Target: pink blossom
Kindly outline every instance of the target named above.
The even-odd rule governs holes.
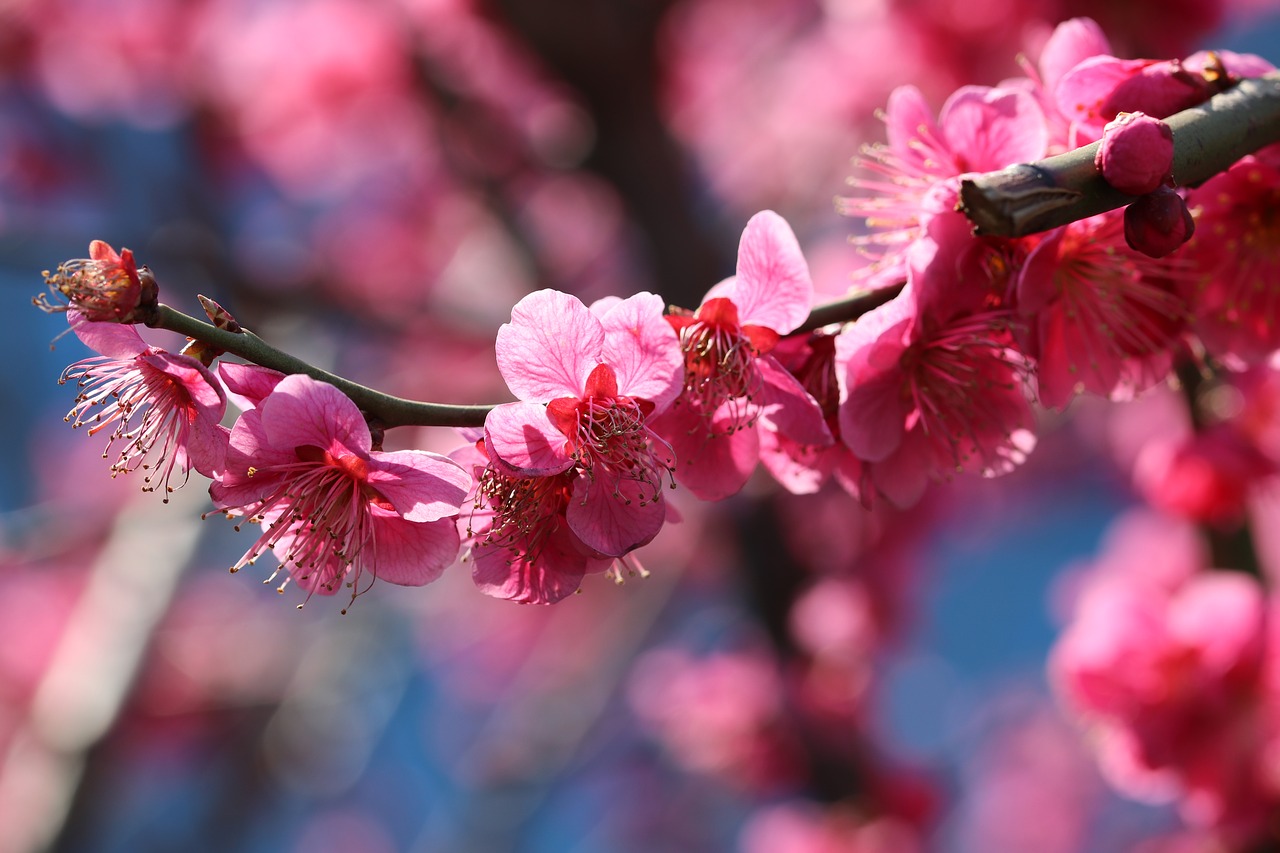
[[[1040,401],[1050,407],[1064,407],[1079,389],[1116,399],[1129,398],[1166,377],[1188,317],[1185,302],[1173,289],[1178,269],[1131,250],[1121,239],[1121,216],[1114,213],[1089,218],[1053,231],[1031,251],[1017,277],[1017,307],[1029,325],[1025,349],[1036,359]]]
[[[228,517],[246,516],[265,531],[233,567],[233,571],[254,563],[268,549],[308,593],[332,594],[345,582],[352,590],[352,598],[363,592],[358,583],[363,572],[398,585],[422,585],[435,580],[458,553],[459,537],[454,520],[472,482],[461,466],[435,453],[411,450],[392,452],[374,451],[368,426],[353,402],[334,387],[299,374],[283,378],[259,406],[243,413],[231,431],[226,467],[211,487],[210,496]]]
[[[899,296],[855,321],[837,340],[837,370],[841,383],[840,428],[842,441],[868,466],[873,486],[893,503],[907,506],[919,498],[930,478],[971,470],[990,476],[1006,472],[1023,460],[1034,444],[1034,417],[1028,398],[1029,364],[1014,348],[1010,310],[1000,305],[1020,244],[971,237],[967,221],[958,213],[933,218],[926,235],[912,247],[909,284]]]
[[[149,471],[142,484],[145,492],[161,487],[166,494],[176,487],[171,481],[175,468],[185,477],[192,468],[212,478],[221,467],[227,438],[219,423],[226,409],[226,395],[211,371],[196,359],[147,345],[133,326],[110,322],[87,322],[74,309],[67,315],[73,330],[84,343],[102,354],[68,366],[60,381],[76,380],[79,391],[76,402],[66,418],[77,428],[87,425],[90,436],[114,425],[103,459],[118,440],[123,445],[112,467],[113,476],[141,468]]]
[[[1144,448],[1135,465],[1134,480],[1139,491],[1152,506],[1182,518],[1229,528],[1239,525],[1245,518],[1251,492],[1277,472],[1276,463],[1265,456],[1230,424],[1217,424],[1180,439],[1152,440]]]
[[[1196,216],[1196,232],[1180,252],[1198,272],[1184,284],[1186,298],[1194,313],[1193,326],[1211,354],[1238,364],[1259,363],[1280,347],[1280,290],[1274,285],[1280,278],[1280,253],[1277,248],[1274,211],[1280,206],[1280,168],[1264,148],[1263,154],[1246,157],[1188,194],[1188,204]]]
[[[524,476],[512,472],[489,451],[483,438],[476,445],[452,454],[453,458],[473,467],[476,487],[466,533],[472,545],[467,558],[473,563],[472,573],[475,584],[484,594],[521,603],[553,604],[577,591],[585,574],[607,571],[616,559],[598,553],[584,543],[569,524],[566,514],[572,504],[576,475],[573,469],[544,476]]]
[[[674,475],[681,484],[704,500],[718,500],[739,491],[759,461],[761,440],[756,428],[771,431],[799,445],[828,446],[832,440],[820,408],[803,386],[770,354],[781,337],[797,328],[807,318],[814,290],[808,269],[793,232],[782,218],[770,210],[752,216],[740,240],[736,275],[714,286],[696,312],[667,315],[668,322],[677,331],[684,364],[683,391],[668,412],[655,423],[655,429],[672,444],[679,462]]]
[[[650,417],[666,408],[678,392],[680,355],[674,333],[663,319],[661,298],[647,292],[587,308],[575,297],[546,289],[525,297],[512,310],[512,321],[499,329],[496,346],[499,370],[521,402],[497,406],[485,419],[485,443],[500,472],[522,477],[546,477],[572,472],[572,498],[566,510],[567,523],[588,549],[617,558],[653,539],[667,515],[662,494],[674,462],[669,449],[648,426]]]
[[[854,243],[877,260],[868,270],[874,283],[891,283],[905,278],[906,249],[920,234],[927,218],[950,209],[953,199],[938,190],[951,179],[966,173],[997,170],[1015,163],[1032,162],[1044,157],[1049,141],[1049,130],[1042,110],[1033,95],[1021,88],[961,87],[946,100],[935,122],[921,92],[909,85],[894,90],[885,109],[888,144],[872,147],[858,163],[867,176],[849,179],[858,194],[838,201],[840,213],[865,219],[869,233],[854,238]]]
[[[53,273],[45,272],[44,277],[52,292],[67,300],[66,304],[50,303],[43,294],[34,300],[36,305],[49,312],[74,310],[85,320],[95,322],[134,323],[145,322],[157,308],[158,289],[155,279],[145,266],[139,271],[131,251],[127,248],[118,253],[105,241],[95,240],[90,243],[90,258],[65,261]]]

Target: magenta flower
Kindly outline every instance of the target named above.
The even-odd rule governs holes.
[[[66,303],[51,303],[43,293],[33,301],[37,306],[49,312],[59,312],[74,309],[85,319],[93,322],[134,323],[145,322],[155,311],[158,298],[158,287],[154,278],[147,268],[138,269],[131,251],[127,248],[118,253],[105,241],[95,240],[90,243],[90,258],[65,261],[52,273],[46,272],[44,277],[52,292],[66,299]]]
[[[511,322],[500,327],[496,344],[498,367],[520,402],[497,406],[486,417],[485,442],[497,473],[524,478],[571,474],[571,495],[564,514],[569,528],[588,549],[606,557],[619,557],[653,539],[667,515],[663,492],[674,464],[670,448],[648,427],[649,418],[667,407],[679,391],[680,352],[674,332],[663,319],[661,298],[647,293],[586,307],[575,297],[547,289],[524,297],[513,309]]]
[[[1000,305],[1008,272],[1019,264],[1020,243],[971,237],[967,219],[955,213],[932,219],[927,234],[912,247],[909,284],[898,297],[863,316],[837,338],[837,375],[842,384],[839,417],[841,439],[867,466],[873,486],[894,504],[906,506],[920,498],[929,480],[971,470],[989,477],[1006,472],[1022,461],[1035,443],[1035,419],[1029,402],[1029,364],[1014,347],[1010,310]]]
[[[211,498],[229,517],[244,516],[263,526],[263,533],[231,570],[253,564],[268,549],[308,593],[332,594],[344,583],[352,589],[352,599],[364,591],[358,584],[363,573],[400,585],[422,585],[434,581],[456,556],[461,542],[454,520],[472,482],[461,466],[438,454],[413,450],[390,452],[373,450],[369,428],[353,402],[334,387],[299,374],[283,378],[259,406],[242,414],[231,431],[226,466],[210,489]]]
[[[1050,131],[1036,96],[1020,88],[961,87],[947,99],[935,121],[919,89],[905,85],[891,93],[885,112],[888,144],[869,148],[858,163],[864,174],[850,179],[858,195],[838,200],[840,213],[864,219],[869,232],[852,238],[855,244],[876,261],[865,269],[874,285],[895,283],[906,278],[906,250],[920,236],[926,219],[953,208],[955,194],[946,187],[950,180],[968,172],[994,171],[1016,163],[1033,162],[1045,156]]]
[[[1188,314],[1185,300],[1175,292],[1175,280],[1186,275],[1176,266],[1158,261],[1129,248],[1123,237],[1122,215],[1114,212],[1079,221],[1052,232],[1028,255],[1017,277],[1017,307],[1029,325],[1024,347],[1036,360],[1040,401],[1046,406],[1062,408],[1081,390],[1115,399],[1127,399],[1166,378],[1186,327]]]
[[[669,411],[654,426],[674,446],[678,461],[676,480],[702,499],[719,500],[740,490],[760,459],[758,428],[771,430],[800,445],[826,446],[833,443],[820,407],[802,385],[770,354],[781,336],[793,331],[807,318],[814,291],[808,268],[791,228],[773,211],[764,211],[753,216],[744,230],[739,246],[737,274],[713,287],[695,314],[670,314],[666,320],[678,331],[684,364],[683,392]]]
[[[227,438],[219,423],[226,409],[226,396],[212,372],[196,359],[147,345],[133,326],[86,321],[74,307],[67,316],[77,337],[102,355],[80,361],[68,367],[59,381],[77,380],[79,395],[66,418],[77,428],[86,426],[91,436],[114,425],[103,459],[108,457],[114,444],[121,447],[112,468],[113,476],[141,468],[148,471],[143,482],[144,492],[160,488],[167,494],[176,488],[172,481],[175,469],[185,478],[192,468],[212,478],[222,464]]]
[[[473,580],[485,594],[522,603],[552,604],[577,591],[585,574],[607,571],[616,561],[586,546],[569,525],[567,516],[577,476],[573,468],[557,474],[542,476],[521,476],[504,471],[505,466],[490,454],[483,438],[473,447],[468,447],[452,455],[458,462],[473,464],[476,491],[466,533],[473,544],[468,557],[473,563]]]

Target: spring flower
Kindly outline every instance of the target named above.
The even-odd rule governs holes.
[[[1120,114],[1104,127],[1101,143],[1095,155],[1095,165],[1109,184],[1122,192],[1132,195],[1143,195],[1153,192],[1171,178],[1174,150],[1172,131],[1164,121],[1138,112]]]
[[[674,333],[663,318],[661,298],[647,293],[598,303],[590,310],[574,296],[545,289],[524,297],[513,309],[511,322],[500,327],[496,344],[498,367],[519,402],[496,406],[486,418],[484,441],[498,473],[527,478],[571,474],[570,497],[565,513],[566,523],[587,549],[609,557],[620,557],[654,538],[667,515],[663,495],[674,461],[669,447],[649,428],[648,419],[668,406],[679,390],[680,351]]]
[[[840,213],[865,219],[869,233],[852,238],[854,243],[876,261],[867,269],[873,286],[901,281],[906,277],[906,250],[921,234],[925,220],[950,208],[952,200],[943,189],[949,180],[966,173],[998,170],[1015,163],[1033,162],[1043,157],[1049,142],[1049,128],[1035,95],[1018,88],[961,87],[946,100],[935,122],[920,90],[906,85],[891,93],[885,112],[887,144],[869,148],[857,164],[864,174],[848,181],[858,194],[837,200]]]
[[[963,215],[953,214],[933,218],[926,236],[912,247],[908,285],[898,297],[863,316],[837,338],[837,375],[842,384],[839,417],[841,440],[867,465],[874,488],[899,507],[916,502],[930,479],[968,470],[992,476],[1006,472],[1022,461],[1034,444],[1034,416],[1028,400],[1029,365],[1013,345],[1011,313],[1001,302],[1009,270],[1016,266],[1017,243],[972,237]]]
[[[70,260],[59,265],[53,273],[45,272],[44,277],[52,292],[65,299],[66,303],[51,302],[42,294],[32,301],[47,312],[59,312],[74,308],[84,319],[95,322],[134,323],[146,322],[156,308],[158,300],[158,287],[153,275],[145,266],[139,271],[131,251],[127,248],[118,253],[108,244],[96,239],[90,245],[90,258]]]
[[[472,482],[462,467],[440,455],[424,451],[373,451],[370,430],[354,403],[335,388],[300,374],[283,378],[259,406],[243,413],[231,431],[225,469],[210,488],[211,497],[228,517],[243,516],[262,525],[263,533],[231,569],[252,565],[268,549],[308,593],[332,594],[344,583],[352,589],[352,599],[364,591],[358,584],[363,573],[400,585],[422,585],[434,581],[457,555],[460,541],[454,520]]]
[[[1114,212],[1082,220],[1053,231],[1031,251],[1017,277],[1017,305],[1029,326],[1024,347],[1036,359],[1040,402],[1049,407],[1064,407],[1079,389],[1115,399],[1127,399],[1166,377],[1187,322],[1187,306],[1173,286],[1181,269],[1129,249],[1122,237],[1121,216]]]
[[[758,462],[760,441],[757,428],[772,430],[801,445],[827,446],[832,442],[820,408],[801,384],[770,354],[780,337],[796,329],[807,317],[814,290],[808,268],[791,228],[773,211],[764,211],[750,218],[740,242],[736,275],[713,287],[695,313],[671,314],[666,319],[678,331],[684,366],[683,391],[673,406],[654,426],[674,446],[678,463],[676,479],[696,495],[707,500],[719,500],[740,490]]]
[[[466,532],[472,543],[468,558],[473,564],[473,581],[487,595],[523,603],[552,604],[577,591],[585,574],[607,571],[616,559],[599,554],[583,543],[568,523],[567,512],[572,504],[576,473],[572,470],[544,476],[522,476],[506,471],[505,466],[491,455],[483,439],[452,455],[457,462],[473,465],[476,490]]]
[[[134,327],[113,323],[87,322],[75,307],[67,313],[73,331],[84,343],[101,354],[69,366],[59,382],[76,381],[80,392],[66,419],[76,427],[87,427],[90,436],[113,426],[104,459],[118,443],[121,449],[112,467],[113,476],[141,468],[148,471],[142,486],[146,492],[160,487],[166,494],[174,490],[173,476],[176,469],[185,478],[192,468],[211,478],[221,466],[227,438],[219,423],[226,409],[226,397],[214,374],[196,359],[147,345]]]

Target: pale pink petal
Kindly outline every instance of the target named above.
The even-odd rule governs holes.
[[[654,486],[630,479],[606,476],[580,476],[574,481],[573,495],[566,510],[566,518],[571,529],[587,547],[606,556],[619,557],[652,540],[661,528],[666,516],[665,499],[654,499]]]
[[[1196,649],[1201,667],[1215,680],[1233,674],[1243,681],[1260,666],[1265,640],[1266,610],[1263,590],[1255,579],[1241,572],[1217,571],[1193,577],[1171,600],[1167,617],[1169,635],[1187,647]]]
[[[936,138],[941,136],[928,103],[919,89],[911,85],[905,85],[892,90],[887,101],[885,111],[886,132],[888,144],[895,156],[902,158],[917,168],[923,167],[924,156],[912,140],[922,138]]]
[[[955,155],[962,170],[966,172],[983,172],[997,170],[1016,163],[1032,162],[1043,158],[1049,141],[1049,130],[1038,102],[1030,93],[1014,88],[998,89],[976,86],[964,86],[950,96],[940,112],[939,123],[943,129],[950,149]]]
[[[368,427],[355,404],[335,387],[300,374],[285,377],[260,406],[263,426],[273,447],[284,449],[311,446],[330,452],[355,453],[363,456],[370,450],[372,442]]]
[[[188,465],[207,477],[214,478],[225,469],[225,462],[229,444],[230,430],[216,422],[198,418],[191,425],[186,446],[184,450]]]
[[[1044,46],[1039,62],[1041,81],[1046,90],[1052,92],[1061,78],[1076,65],[1088,58],[1098,55],[1106,55],[1111,53],[1109,42],[1101,27],[1091,18],[1079,17],[1060,22]]]
[[[1277,69],[1271,62],[1260,56],[1253,54],[1245,54],[1223,49],[1217,49],[1212,51],[1198,51],[1182,61],[1183,67],[1193,73],[1199,73],[1212,63],[1219,61],[1232,77],[1250,78],[1263,76]]]
[[[431,522],[457,514],[472,485],[471,475],[452,460],[432,452],[416,450],[406,450],[391,452],[372,452],[368,468],[367,482],[392,504],[404,519],[411,522]]]
[[[455,521],[450,519],[419,523],[392,516],[373,515],[373,546],[376,560],[372,567],[373,574],[379,579],[395,584],[409,586],[421,586],[436,580],[455,559],[460,548],[460,538]]]
[[[759,403],[761,407],[761,420],[765,426],[780,433],[798,444],[819,447],[831,445],[834,441],[819,405],[794,376],[788,373],[774,357],[766,355],[757,359],[756,363],[764,382]]]
[[[495,346],[498,368],[511,391],[522,400],[545,402],[559,397],[582,397],[586,379],[602,358],[605,334],[600,322],[580,300],[568,294],[546,289],[527,295],[512,308],[512,322],[500,326]]]
[[[830,448],[819,449],[806,445],[800,445],[769,429],[760,429],[759,434],[761,463],[786,490],[793,494],[815,494],[831,474],[839,459],[838,453]],[[848,455],[848,451],[842,448],[838,451]]]
[[[545,406],[530,402],[519,402],[496,406],[485,418],[485,441],[489,451],[514,472],[527,476],[544,476],[562,473],[574,463],[568,438],[552,424],[547,416]]]
[[[664,305],[661,298],[651,293],[641,293],[617,302],[603,315],[597,314],[605,331],[604,362],[614,369],[620,394],[653,402],[657,412],[665,409],[681,390],[683,378],[683,356],[676,333],[663,316]]]
[[[78,338],[86,345],[102,355],[112,358],[127,360],[150,349],[133,325],[110,322],[94,322],[85,320],[83,316],[73,309],[67,312],[68,323]]]
[[[1150,64],[1150,60],[1123,60],[1112,56],[1100,55],[1083,60],[1061,78],[1054,93],[1059,111],[1084,129],[1085,135],[1081,142],[1093,141],[1100,137],[1104,126],[1114,115],[1104,114],[1106,102],[1116,88]]]
[[[913,288],[909,284],[897,297],[865,314],[843,330],[836,338],[836,353],[835,360],[838,378],[842,385],[842,395],[845,389],[846,376],[855,379],[867,371],[878,372],[889,369],[896,364],[916,314],[916,304],[912,294]],[[894,347],[887,346],[888,342],[894,342]],[[877,359],[873,364],[869,359]]]
[[[732,288],[732,299],[738,310],[741,325],[760,325],[784,335],[795,329],[807,318],[813,298],[813,286],[808,266],[793,232],[785,220],[775,212],[768,210],[755,214],[746,225],[739,244],[736,280]]]
[[[253,408],[260,404],[286,375],[278,371],[256,365],[220,361],[217,366],[217,372],[226,390],[229,400],[242,410]]]

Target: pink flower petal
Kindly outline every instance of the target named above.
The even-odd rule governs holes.
[[[1058,82],[1073,67],[1089,57],[1111,54],[1109,41],[1099,25],[1092,18],[1078,17],[1060,23],[1044,46],[1039,62],[1040,76],[1045,89],[1052,93]]]
[[[783,218],[773,211],[767,210],[755,214],[746,225],[739,246],[736,278],[732,298],[737,307],[740,323],[764,326],[784,335],[796,328],[807,318],[813,298],[813,286],[808,267],[792,229]]]
[[[408,522],[431,522],[457,514],[472,485],[471,475],[457,464],[444,456],[426,451],[406,450],[391,452],[372,452],[366,481],[392,504],[400,515]]]
[[[548,417],[546,407],[537,403],[517,402],[498,406],[491,410],[486,418],[485,429],[485,441],[490,453],[514,472],[526,476],[546,476],[560,473],[572,466],[573,459],[568,448],[568,437],[554,426]]]
[[[640,293],[614,304],[600,319],[605,332],[604,359],[615,370],[620,394],[653,402],[658,412],[665,409],[681,391],[683,376],[683,357],[675,331],[663,316],[664,306],[661,297],[648,293]]]
[[[820,447],[831,445],[834,441],[819,405],[797,380],[772,356],[762,356],[755,361],[765,383],[760,401],[762,421],[765,425],[801,445]]]
[[[102,355],[123,360],[132,358],[150,349],[133,325],[108,322],[94,322],[86,320],[80,313],[73,309],[67,312],[68,322],[76,336],[86,345]]]
[[[376,561],[372,568],[373,573],[378,579],[403,586],[421,586],[436,580],[455,559],[460,548],[460,537],[454,520],[450,519],[419,523],[392,516],[374,515],[373,520],[373,546],[376,550]]]
[[[909,402],[901,396],[902,378],[896,371],[872,375],[849,388],[847,396],[840,404],[838,417],[842,439],[858,458],[868,461],[879,461],[888,458],[899,446],[903,437]]]
[[[942,137],[930,108],[919,88],[911,85],[896,87],[890,94],[885,107],[886,132],[888,144],[894,155],[902,158],[917,169],[924,169],[925,156],[912,141],[923,135],[928,138]],[[925,171],[936,171],[938,166]]]
[[[368,455],[372,442],[368,427],[355,404],[335,387],[298,373],[284,378],[260,406],[263,427],[272,446],[280,450],[312,445],[325,451]]]
[[[964,86],[950,96],[940,112],[939,121],[951,151],[955,153],[964,172],[983,172],[997,170],[1016,163],[1032,162],[1043,158],[1048,144],[1048,127],[1039,104],[1031,94],[1019,89]]]
[[[579,587],[589,562],[588,558],[572,548],[566,535],[553,533],[547,536],[541,549],[533,556],[519,555],[500,547],[487,546],[473,548],[470,558],[473,562],[473,581],[482,592],[493,597],[525,603],[552,604],[574,593]]]
[[[217,372],[226,390],[229,400],[242,410],[253,408],[260,404],[285,376],[283,373],[256,365],[220,361],[217,366]]]
[[[601,360],[605,339],[605,332],[599,321],[583,303],[574,296],[549,289],[535,292],[521,299],[512,310],[512,321],[500,327],[495,346],[498,367],[509,388],[519,399],[540,402],[562,397],[581,397],[587,376]]]
[[[583,476],[575,479],[572,496],[566,511],[566,518],[571,529],[587,547],[604,555],[615,557],[621,556],[651,541],[661,529],[666,513],[666,500],[654,498],[654,487],[634,480],[612,476]]]
[[[703,500],[721,500],[738,492],[745,484],[759,460],[759,438],[756,429],[740,429],[730,435],[720,434],[709,436],[707,425],[702,417],[685,406],[677,405],[658,418],[651,426],[671,444],[677,460],[675,476],[679,484]]]

